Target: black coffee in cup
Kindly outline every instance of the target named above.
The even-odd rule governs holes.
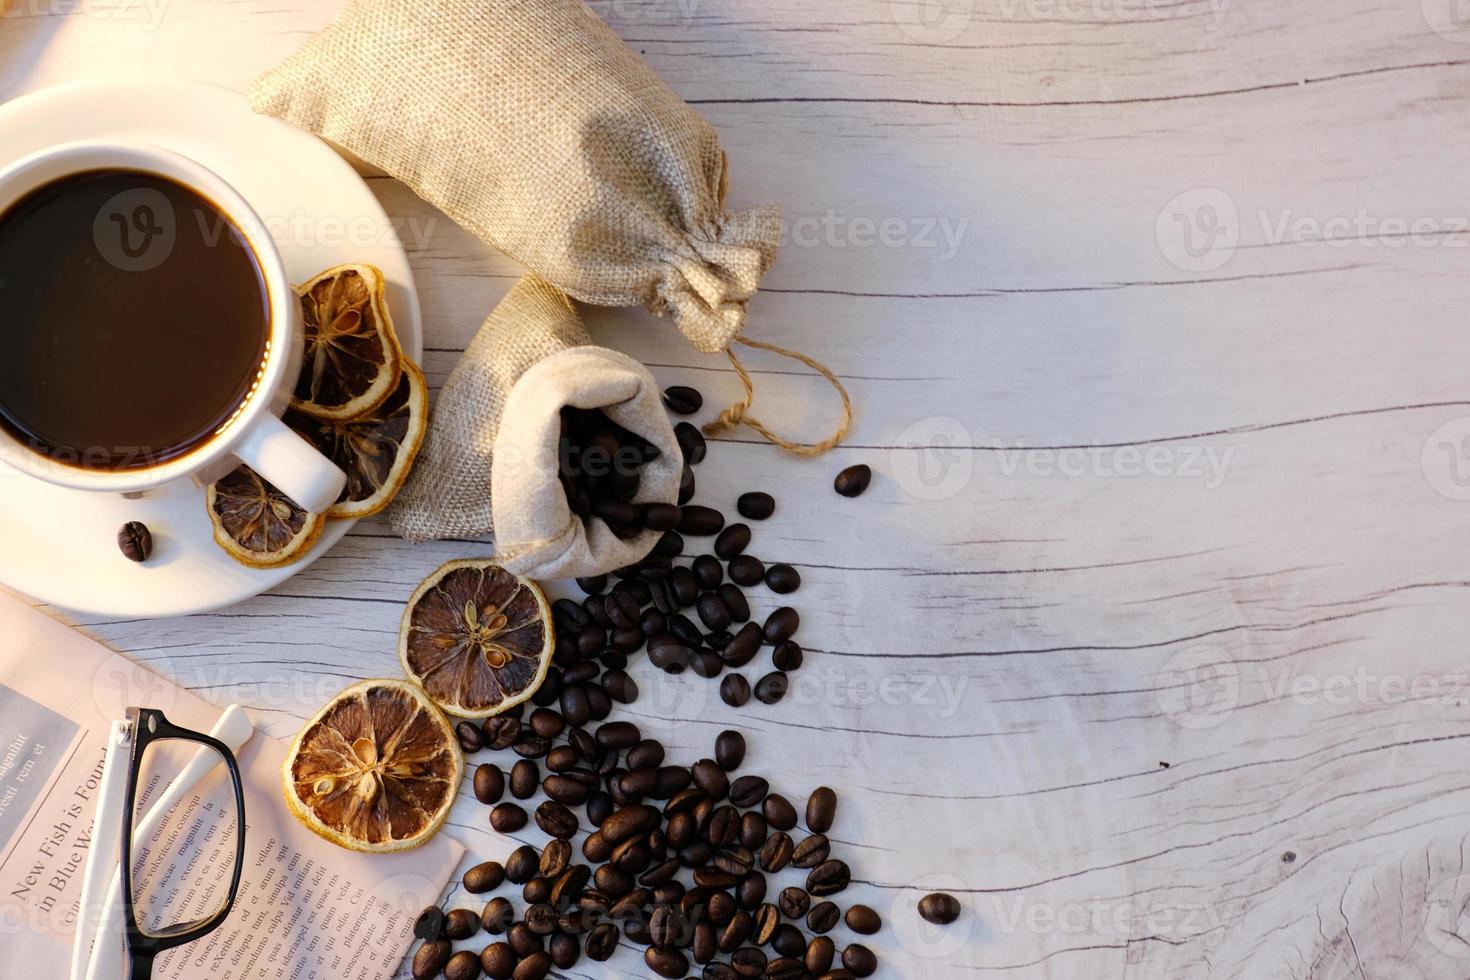
[[[27,194],[0,216],[0,425],[10,436],[55,461],[91,469],[128,470],[154,466],[180,456],[210,440],[227,425],[251,395],[267,353],[271,315],[264,277],[244,234],[216,205],[191,189],[162,176],[127,170],[95,170],[58,179]]]

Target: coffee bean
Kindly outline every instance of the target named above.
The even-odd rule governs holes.
[[[804,954],[807,944],[806,938],[798,928],[788,923],[783,923],[777,927],[771,941],[771,946],[784,957],[799,957]]]
[[[943,925],[951,924],[957,920],[961,913],[961,906],[957,899],[946,893],[933,893],[923,897],[918,904],[919,914],[927,921],[934,924]]]
[[[553,883],[549,899],[551,905],[559,909],[568,907],[574,898],[580,896],[585,890],[593,873],[586,865],[576,864],[566,868],[558,875]]]
[[[668,799],[687,788],[691,780],[689,769],[673,766],[662,766],[658,772],[658,785],[652,796],[656,799]]]
[[[486,947],[480,954],[480,963],[485,975],[493,980],[512,980],[514,970],[517,963],[517,956],[506,942],[496,942]]]
[[[514,884],[524,884],[532,879],[539,871],[539,857],[535,849],[529,845],[522,845],[511,852],[504,863],[506,879]]]
[[[777,905],[784,916],[790,919],[797,920],[806,915],[810,908],[810,897],[802,888],[791,886],[783,889],[778,896]]]
[[[667,531],[659,538],[650,555],[660,557],[673,558],[682,554],[685,548],[684,538],[677,531]]]
[[[512,795],[518,800],[528,800],[536,794],[540,778],[538,767],[535,762],[528,759],[523,759],[518,761],[512,766],[509,779],[509,785]]]
[[[750,543],[752,534],[749,525],[741,523],[727,525],[717,537],[714,546],[714,551],[717,556],[728,561],[742,554]]]
[[[669,411],[681,415],[692,415],[698,412],[703,406],[703,398],[701,393],[692,387],[684,386],[672,386],[663,392],[663,400]]]
[[[449,911],[446,915],[444,930],[444,936],[452,940],[458,941],[470,938],[480,930],[480,922],[478,916],[469,909],[458,908]]]
[[[546,902],[550,896],[553,883],[547,878],[538,874],[525,884],[522,889],[522,898],[529,905],[533,905]]]
[[[716,591],[727,610],[733,623],[747,623],[751,616],[750,608],[743,592],[734,583],[723,583]]]
[[[802,980],[808,976],[803,963],[799,960],[788,956],[783,956],[770,961],[767,965],[765,975],[768,980]]]
[[[800,668],[804,661],[804,654],[802,648],[794,641],[788,640],[776,646],[772,654],[772,664],[779,670],[785,672],[794,671]]]
[[[672,947],[680,945],[685,924],[681,912],[677,906],[662,903],[654,908],[649,921],[649,932],[654,944],[661,947]]]
[[[482,723],[481,732],[485,747],[498,751],[510,748],[521,735],[521,722],[517,717],[499,716],[487,719]]]
[[[589,721],[591,716],[590,703],[587,697],[586,688],[579,686],[562,690],[560,697],[560,704],[563,715],[569,724],[578,727],[584,725]]]
[[[736,950],[731,956],[731,966],[739,976],[749,978],[759,977],[764,974],[767,964],[767,956],[758,948],[746,946]]]
[[[552,964],[549,955],[541,950],[536,950],[523,957],[516,967],[512,975],[512,980],[543,980],[550,972]]]
[[[529,929],[524,922],[518,922],[513,924],[507,932],[507,941],[514,952],[520,957],[525,958],[544,950],[544,940]]]
[[[738,585],[748,587],[756,585],[762,582],[765,574],[765,566],[759,559],[749,555],[741,555],[734,557],[728,564],[728,573],[731,581]]]
[[[850,498],[859,496],[867,490],[871,482],[872,474],[870,467],[865,464],[859,464],[848,467],[839,473],[834,482],[834,488],[838,494]]]
[[[586,686],[586,693],[588,707],[592,720],[603,720],[612,712],[612,702],[606,691],[600,687],[592,686]]]
[[[481,729],[472,722],[465,721],[459,723],[455,730],[457,738],[464,753],[472,754],[481,750],[484,746],[484,738]]]
[[[876,933],[881,929],[882,921],[878,913],[869,906],[859,904],[849,907],[845,914],[844,919],[847,925],[853,932],[863,935],[871,935]]]
[[[686,463],[682,470],[677,502],[680,507],[692,499],[696,491],[696,483],[694,475],[691,469]]]
[[[742,494],[737,501],[737,510],[741,516],[753,520],[764,520],[772,516],[775,510],[775,501],[772,496],[763,492],[755,491]]]
[[[577,939],[573,936],[565,933],[559,933],[552,936],[549,942],[549,954],[554,966],[564,970],[574,967],[580,958],[581,952]]]
[[[841,914],[837,906],[829,901],[823,901],[813,906],[807,917],[807,923],[808,929],[817,934],[824,934],[830,931],[839,921]]]
[[[718,939],[718,948],[722,953],[730,954],[741,948],[750,936],[754,928],[754,920],[750,913],[744,910],[739,910],[733,915],[725,926]]]
[[[824,835],[818,834],[806,838],[795,846],[792,863],[796,868],[809,869],[817,867],[828,859],[830,851],[830,843]]]
[[[769,791],[769,782],[760,776],[748,775],[737,779],[731,784],[730,795],[731,802],[742,808],[749,808],[757,806],[765,799]]]
[[[816,866],[809,872],[805,888],[811,895],[819,897],[831,895],[845,890],[850,883],[850,869],[846,863],[837,859],[830,859]]]
[[[770,827],[782,831],[788,831],[796,827],[797,817],[795,808],[785,797],[778,794],[770,794],[762,804],[762,811]]]
[[[835,944],[831,939],[825,936],[815,936],[807,946],[803,958],[804,966],[808,972],[814,976],[821,976],[829,971],[835,959]]]
[[[754,913],[753,917],[754,927],[750,941],[759,946],[765,946],[770,942],[781,922],[779,909],[774,904],[762,904]]]
[[[682,507],[681,516],[678,531],[683,534],[702,537],[717,535],[725,526],[725,517],[718,511],[705,506],[689,504]]]
[[[577,818],[567,807],[560,803],[549,800],[542,803],[537,809],[535,815],[537,826],[551,837],[566,840],[572,838],[579,830]]]
[[[621,776],[618,785],[619,791],[627,798],[642,798],[648,796],[656,790],[658,781],[658,771],[650,767],[645,767],[628,771]]]
[[[700,555],[692,561],[691,570],[697,584],[702,590],[711,591],[717,588],[724,579],[724,565],[712,555]]]
[[[723,702],[732,707],[740,707],[748,703],[752,694],[751,686],[743,676],[736,674],[728,674],[720,684],[720,695]]]
[[[470,868],[463,877],[463,884],[466,891],[472,894],[481,894],[494,890],[504,881],[504,868],[499,862],[487,861]]]
[[[443,973],[445,980],[477,980],[481,975],[481,965],[478,956],[468,951],[461,951],[451,956],[444,968]]]
[[[833,825],[837,803],[837,795],[831,788],[823,786],[813,791],[809,798],[806,808],[806,822],[808,829],[817,834],[825,834]]]
[[[690,465],[697,465],[705,459],[707,452],[707,442],[702,432],[689,422],[680,422],[674,426],[675,437],[680,446],[685,462]]]
[[[680,951],[668,947],[650,946],[645,952],[645,963],[653,972],[662,977],[678,980],[684,976],[689,966],[688,958]]]
[[[619,809],[606,818],[601,824],[598,832],[611,844],[615,845],[647,829],[649,818],[649,810],[641,805],[627,805]]]
[[[534,759],[543,758],[549,753],[551,746],[550,740],[534,735],[522,735],[511,748],[517,754],[526,759]],[[589,691],[589,702],[591,698],[591,691]]]
[[[876,956],[868,947],[855,943],[848,946],[843,950],[841,959],[844,967],[856,977],[863,978],[870,976],[876,971],[878,962]]]
[[[730,730],[724,730],[717,736],[715,744],[715,760],[720,767],[728,772],[738,768],[743,763],[746,752],[746,740],[738,731]]]
[[[771,705],[778,703],[785,695],[789,689],[789,678],[784,672],[776,671],[764,676],[758,680],[754,688],[754,693],[757,700],[764,704]]]
[[[621,751],[632,747],[640,741],[642,737],[638,727],[630,722],[611,722],[600,726],[595,730],[595,738],[598,744],[607,749]]]
[[[721,658],[726,665],[733,668],[743,667],[751,661],[759,651],[762,640],[761,628],[753,623],[746,623],[734,636],[722,651]]]
[[[427,980],[440,976],[452,954],[452,945],[448,939],[436,938],[423,943],[415,954],[412,965],[412,975],[415,980]]]
[[[731,625],[731,617],[728,609],[717,593],[706,592],[698,597],[696,609],[700,619],[709,630],[722,630]]]
[[[606,590],[608,583],[608,578],[605,574],[588,577],[581,577],[576,579],[576,583],[582,591],[588,595],[597,595],[602,593]]]
[[[473,792],[479,802],[489,805],[499,802],[503,796],[506,787],[505,778],[501,770],[493,764],[488,763],[477,766],[473,778]]]
[[[768,824],[763,814],[758,811],[749,811],[742,815],[739,838],[742,846],[752,849],[761,848],[768,836]]]
[[[123,525],[117,533],[117,544],[124,557],[135,563],[142,563],[150,557],[153,549],[152,535],[148,527],[141,522],[133,521]]]
[[[716,954],[717,950],[716,942],[717,936],[713,922],[706,920],[697,923],[694,928],[691,945],[691,951],[694,962],[704,964],[711,962]]]
[[[688,669],[694,658],[695,650],[676,641],[667,643],[650,643],[648,650],[649,661],[657,668],[671,674],[678,674]]]
[[[774,646],[791,639],[799,627],[800,617],[796,610],[789,607],[781,607],[771,613],[765,622],[763,632],[766,642]]]
[[[610,958],[617,948],[619,936],[619,930],[617,925],[607,922],[603,922],[594,927],[588,936],[584,945],[585,952],[589,959],[599,962],[603,962]]]
[[[525,810],[518,805],[508,802],[504,802],[497,805],[492,809],[489,820],[493,829],[502,834],[511,834],[524,828],[529,820]]]
[[[777,831],[769,836],[761,848],[759,857],[761,868],[770,873],[778,873],[790,865],[794,851],[793,842],[789,835],[781,831]]]
[[[767,896],[767,882],[765,876],[757,872],[752,872],[741,877],[736,889],[736,900],[739,907],[748,910],[753,910],[762,906]]]
[[[697,675],[706,679],[715,677],[724,671],[725,664],[718,653],[711,651],[696,651],[691,662],[691,668]]]
[[[587,770],[570,770],[568,774],[555,774],[547,776],[543,783],[543,790],[549,798],[561,804],[576,806],[585,803],[589,798],[593,788],[597,783],[597,775]]]
[[[439,906],[429,906],[422,911],[416,919],[413,929],[413,933],[416,938],[427,941],[437,940],[442,936],[445,923],[445,914]]]
[[[797,591],[801,584],[801,577],[798,571],[788,564],[776,564],[767,569],[765,575],[765,583],[772,592],[779,594],[788,594]]]

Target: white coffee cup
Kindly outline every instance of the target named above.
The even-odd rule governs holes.
[[[134,170],[161,176],[188,187],[215,205],[240,230],[255,258],[265,286],[269,320],[266,351],[257,379],[237,410],[215,435],[184,453],[151,466],[129,469],[95,469],[59,461],[34,450],[0,428],[0,461],[17,470],[56,485],[99,492],[137,494],[184,478],[207,484],[244,462],[308,511],[325,512],[337,499],[346,481],[342,471],[281,420],[298,377],[303,349],[300,306],[278,251],[263,222],[239,193],[211,170],[174,151],[143,143],[108,142],[72,142],[42,150],[0,169],[0,215],[31,191],[64,177],[96,170]]]

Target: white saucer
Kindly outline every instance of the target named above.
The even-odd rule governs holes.
[[[423,353],[420,313],[409,263],[391,222],[360,176],[325,143],[284,123],[254,114],[243,95],[213,86],[163,79],[124,79],[70,84],[39,91],[0,106],[0,163],[51,145],[75,140],[119,137],[156,143],[198,160],[237,188],[272,230],[292,282],[304,282],[326,268],[349,261],[376,264],[387,278],[389,306],[403,349],[417,362]],[[280,569],[254,570],[239,565],[214,543],[201,489],[191,483],[172,484],[137,500],[58,488],[0,466],[0,583],[48,603],[91,614],[143,617],[184,615],[218,609],[263,592],[294,575],[336,544],[353,524],[332,520],[315,547],[299,562]],[[116,531],[131,519],[144,522],[152,531],[156,550],[146,564],[132,564],[117,550]]]

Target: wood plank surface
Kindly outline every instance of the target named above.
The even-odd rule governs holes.
[[[891,977],[1462,980],[1470,974],[1470,879],[1464,870],[1470,614],[1464,543],[1470,530],[1470,342],[1464,329],[1470,237],[1470,35],[1450,0],[1243,3],[1227,0],[601,0],[597,11],[720,130],[731,156],[732,206],[781,203],[789,229],[782,257],[752,307],[751,335],[820,357],[849,384],[860,411],[848,445],[819,462],[794,460],[742,434],[720,439],[698,476],[713,504],[764,487],[781,502],[751,550],[799,566],[806,666],[785,703],[732,712],[709,683],[633,670],[646,693],[630,715],[686,763],[707,754],[718,730],[737,725],[753,742],[749,765],[793,798],[824,782],[844,794],[835,834],[860,880],[849,897],[877,907],[891,926],[871,941]],[[409,547],[372,520],[282,588],[219,614],[162,622],[63,618],[216,702],[241,702],[280,736],[349,680],[398,673],[394,645],[403,599],[437,563],[479,551],[470,541]],[[159,72],[242,88],[337,13],[337,0],[280,5],[269,0],[15,0],[0,23],[0,96],[98,73]],[[519,269],[384,177],[371,186],[403,229],[424,304],[428,375],[436,387]],[[695,354],[667,323],[630,311],[593,311],[594,335],[720,403],[739,392],[725,361]],[[821,428],[833,408],[822,380],[775,358],[753,354],[760,413],[799,433]],[[451,827],[483,859],[510,850],[466,793]],[[915,896],[940,886],[963,898],[964,919],[946,931],[925,928],[911,910]],[[879,474],[866,497],[847,502],[826,489],[837,469],[862,460]],[[630,949],[571,976],[644,976]]]

